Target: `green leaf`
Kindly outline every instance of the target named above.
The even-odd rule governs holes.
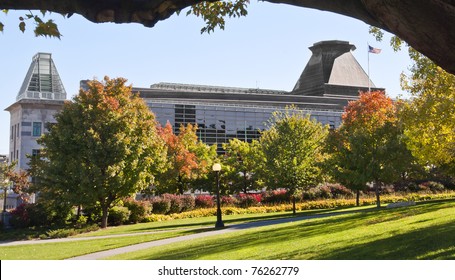
[[[383,38],[384,34],[384,33],[380,28],[372,26],[370,26],[369,31],[369,33],[373,35],[378,42],[381,42]]]
[[[19,23],[19,28],[24,34],[25,30],[25,25],[26,27],[25,21],[24,23],[23,21]]]
[[[0,23],[0,32],[3,32],[4,28],[4,25],[1,21]]]
[[[34,31],[35,32],[35,36],[55,37],[60,39],[61,35],[60,30],[59,32],[57,25],[52,21],[54,20],[49,20],[46,22],[38,22],[36,27]]]

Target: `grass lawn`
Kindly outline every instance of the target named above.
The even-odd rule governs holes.
[[[197,229],[195,230],[180,230],[143,235],[139,235],[88,240],[69,242],[46,243],[25,245],[3,246],[0,247],[0,260],[56,260],[63,259],[116,248],[140,243],[162,239],[197,233],[203,231],[202,229]]]
[[[194,240],[183,244],[173,244],[116,256],[111,259],[186,259],[190,260],[201,259],[225,259],[229,260],[246,259],[420,259],[455,259],[455,201],[423,203],[412,207],[363,212],[328,218],[323,218],[283,224],[258,228]]]
[[[216,217],[190,218],[189,219],[173,220],[158,222],[144,223],[114,227],[69,237],[67,239],[83,237],[111,236],[109,238],[92,240],[60,242],[24,245],[0,246],[0,260],[6,260],[10,259],[17,260],[30,260],[34,259],[45,260],[53,260],[64,259],[105,250],[156,240],[175,237],[214,229]],[[248,214],[224,216],[223,218],[226,224],[235,224],[263,220],[293,217],[291,213],[266,213],[264,214]],[[32,235],[33,230],[26,229],[24,230],[11,230],[6,237],[15,235],[22,236]],[[302,213],[302,215],[330,212],[347,211],[344,209],[315,210]],[[141,234],[133,236],[117,236],[121,234]]]

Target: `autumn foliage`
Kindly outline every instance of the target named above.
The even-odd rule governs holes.
[[[197,126],[190,124],[180,126],[178,135],[174,133],[172,125],[168,122],[164,127],[158,126],[158,135],[163,139],[167,148],[167,154],[166,158],[167,164],[167,171],[157,175],[156,183],[159,193],[178,193],[182,194],[190,188],[191,183],[198,179],[207,175],[208,169],[211,165],[211,160],[216,157],[215,150],[200,141],[196,134]]]
[[[167,145],[168,151],[168,155],[170,158],[172,166],[178,174],[178,176],[190,177],[193,170],[198,169],[198,164],[195,152],[190,151],[189,147],[192,142],[195,143],[197,142],[197,137],[195,133],[197,127],[190,124],[186,127],[181,126],[179,135],[174,134],[172,126],[169,122],[163,127],[159,127],[158,132]]]
[[[367,92],[361,93],[358,100],[354,101],[350,101],[342,116],[343,124],[350,127],[362,127],[370,130],[374,127],[378,127],[383,125],[387,122],[392,122],[396,120],[395,107],[392,99],[386,96],[385,92],[381,91],[376,91],[372,92]]]

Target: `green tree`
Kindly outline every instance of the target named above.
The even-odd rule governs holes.
[[[356,192],[356,205],[360,206],[360,191],[365,190],[368,181],[367,177],[363,176],[362,171],[365,165],[363,151],[359,150],[356,144],[359,143],[350,138],[349,132],[345,129],[341,128],[341,129],[332,130],[327,138],[324,151],[328,154],[323,164],[323,170],[334,180],[339,183]]]
[[[356,184],[362,184],[365,182],[372,182],[376,193],[377,203],[377,207],[380,207],[380,192],[381,184],[386,183],[391,183],[400,178],[400,175],[408,169],[413,160],[412,157],[403,140],[403,132],[397,114],[397,105],[381,91],[361,93],[359,100],[350,102],[343,113],[343,121],[339,130],[343,145],[342,149],[337,151],[343,153],[338,159],[337,165],[340,171],[349,172],[355,171],[350,174],[345,173],[343,176],[349,176],[350,181]],[[355,165],[346,161],[355,160]]]
[[[412,97],[410,101],[406,103],[402,113],[402,118],[405,124],[406,144],[421,165],[428,167],[437,167],[441,169],[448,175],[454,179],[455,175],[455,76],[448,73],[436,65],[429,59],[415,51],[411,51],[411,57],[414,61],[410,76],[402,75],[402,85],[403,89],[411,93]]]
[[[241,192],[248,193],[249,190],[255,190],[263,183],[258,178],[258,170],[263,166],[264,158],[263,154],[258,141],[254,140],[251,143],[245,142],[235,138],[226,143],[223,144],[223,148],[225,152],[222,163],[224,176],[229,183],[232,192],[236,193]]]
[[[130,86],[125,86],[126,80],[122,78],[110,79],[106,76],[102,82],[94,80],[89,83],[88,91],[81,90],[70,102],[66,102],[61,112],[57,113],[55,117],[57,122],[49,128],[49,133],[43,135],[39,142],[43,147],[40,157],[32,161],[32,174],[36,180],[35,189],[40,192],[53,194],[70,205],[94,206],[99,205],[102,211],[101,227],[107,227],[108,210],[120,199],[131,195],[147,187],[153,183],[154,175],[161,171],[164,165],[163,159],[166,151],[163,142],[157,133],[155,118],[143,100],[136,94],[132,94]]]
[[[284,112],[277,112],[273,115],[271,128],[265,131],[261,134],[260,141],[265,158],[265,167],[264,165],[262,176],[268,188],[277,189],[282,188],[286,189],[293,198],[293,212],[295,215],[295,197],[299,191],[307,189],[312,186],[316,185],[321,179],[321,171],[318,164],[322,161],[322,151],[324,140],[328,132],[328,127],[323,127],[320,123],[294,108],[290,108]]]

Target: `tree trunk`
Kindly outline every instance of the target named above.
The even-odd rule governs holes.
[[[81,205],[78,205],[76,217],[77,221],[78,220],[81,214]]]
[[[244,193],[247,194],[247,181],[246,172],[245,170],[243,174],[244,174],[243,178],[244,176],[243,181],[243,185]]]
[[[178,181],[178,193],[181,195],[183,195],[184,191],[184,184],[180,175],[179,174]]]
[[[378,182],[376,179],[373,183],[375,191],[376,197],[376,202],[377,208],[380,208],[381,207],[380,200],[380,191],[379,187],[380,187]]]
[[[295,195],[292,196],[293,210],[293,215],[296,215],[296,200]]]
[[[109,207],[107,206],[102,206],[102,215],[101,224],[101,228],[106,228],[108,224],[108,213]]]
[[[360,194],[360,190],[356,190],[356,206],[359,207],[360,205],[360,200],[359,202]]]

